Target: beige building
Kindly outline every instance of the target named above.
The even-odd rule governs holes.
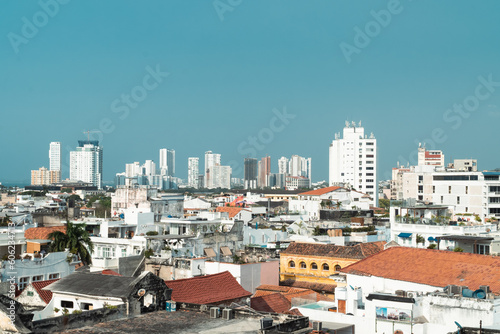
[[[31,173],[31,185],[49,185],[53,183],[57,183],[61,181],[60,171],[58,170],[49,170],[44,167],[42,167],[38,169],[40,170],[32,170]]]

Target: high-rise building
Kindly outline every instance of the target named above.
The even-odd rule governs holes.
[[[285,175],[289,173],[289,160],[285,157],[281,157],[278,161],[278,173],[281,174]]]
[[[205,188],[211,189],[212,188],[216,188],[215,186],[213,174],[213,169],[216,165],[220,165],[221,161],[221,155],[219,154],[213,153],[212,151],[208,151],[206,152],[205,153],[205,166],[204,164],[205,170],[205,180],[204,184]]]
[[[350,123],[346,121],[346,125],[343,130],[343,139],[340,133],[335,133],[335,138],[330,145],[329,150],[329,182],[330,186],[337,185],[345,185],[367,194],[372,198],[371,204],[376,207],[378,194],[377,177],[377,146],[375,137],[372,132],[369,136],[364,134],[364,129],[361,125],[357,126],[354,122]]]
[[[268,177],[271,172],[271,156],[267,156],[262,158],[258,165],[259,166],[258,175],[258,185],[261,189],[262,188],[268,187]]]
[[[311,158],[306,158],[296,155],[292,155],[291,159],[288,162],[288,175],[290,176],[308,178],[308,186],[306,187],[311,187]],[[301,178],[301,184],[305,183]]]
[[[257,159],[253,158],[245,158],[244,161],[244,188],[247,189],[253,189],[257,188],[258,166]]]
[[[60,171],[58,170],[47,170],[47,168],[43,167],[42,167],[38,169],[40,170],[32,170],[31,173],[31,185],[49,185],[53,183],[57,183],[60,182]]]
[[[189,157],[188,160],[188,187],[198,189],[200,186],[198,181],[199,171],[199,158],[197,157]]]
[[[49,155],[50,163],[49,170],[52,171],[61,171],[61,143],[59,142],[51,142],[50,144]],[[55,181],[58,182],[60,181]]]
[[[216,165],[210,170],[212,170],[213,182],[212,188],[216,188],[229,189],[231,188],[231,176],[232,170],[230,166],[226,166]]]
[[[175,176],[175,151],[176,150],[163,148],[159,150],[160,158],[159,162],[160,174],[162,175],[173,176],[171,177]]]
[[[81,181],[91,183],[101,189],[102,187],[103,150],[99,145],[99,141],[88,140],[79,141],[79,144],[75,151],[70,151],[70,179],[76,181]]]

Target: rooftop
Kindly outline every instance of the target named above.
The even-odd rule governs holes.
[[[500,294],[500,257],[495,257],[475,254],[403,247],[392,247],[386,250],[344,268],[340,271],[349,274],[368,276],[374,276],[429,285],[443,288],[449,285],[467,286],[471,289],[476,290],[482,285],[489,285],[491,290],[495,294]]]
[[[287,249],[281,252],[283,254],[290,254],[312,256],[354,259],[363,259],[384,250],[385,242],[381,241],[376,242],[363,243],[352,246],[341,246],[330,244],[309,243],[293,242],[289,245]]]
[[[228,270],[221,273],[184,279],[165,281],[168,288],[172,289],[172,300],[178,302],[198,304],[215,304],[223,302],[246,297],[250,297],[252,294],[243,288],[232,275]]]
[[[216,212],[227,212],[229,216],[230,219],[237,215],[242,209],[241,207],[217,207],[216,210]]]
[[[60,279],[52,279],[54,280],[49,280],[34,282],[30,284],[35,288],[42,300],[47,304],[51,301],[52,297],[52,292],[48,290],[43,290],[43,288],[59,280]]]
[[[25,238],[28,239],[45,240],[49,240],[48,235],[53,232],[58,231],[65,233],[66,231],[66,226],[56,226],[52,227],[38,227],[30,228],[25,231]]]
[[[308,195],[314,196],[318,196],[326,194],[337,190],[343,187],[333,186],[332,186],[330,187],[322,188],[306,192],[302,193],[299,193],[299,195],[304,196],[310,196]]]

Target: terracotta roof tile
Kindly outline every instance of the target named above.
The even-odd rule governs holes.
[[[298,194],[298,195],[305,196],[311,195],[314,196],[318,196],[323,195],[330,192],[335,191],[341,188],[341,187],[336,186],[332,186],[330,187],[322,188]]]
[[[59,280],[60,279],[52,279],[54,280],[49,280],[34,282],[30,284],[36,289],[36,290],[43,301],[47,304],[51,301],[52,297],[52,292],[48,290],[42,290],[42,289],[50,284],[55,282]]]
[[[293,242],[290,244],[286,250],[282,251],[282,254],[304,255],[311,256],[319,256],[336,258],[357,259],[363,259],[384,250],[385,241],[378,241],[380,242],[363,243],[352,246],[341,246],[330,244],[309,243]]]
[[[500,257],[495,257],[483,255],[436,250],[401,247],[392,247],[386,250],[344,268],[340,271],[350,274],[380,277],[423,284],[439,287],[444,287],[448,285],[456,285],[467,286],[472,290],[478,289],[480,285],[489,285],[492,292],[500,295]]]
[[[30,228],[25,231],[25,238],[28,239],[39,239],[48,240],[48,235],[53,232],[58,231],[60,231],[64,233],[66,232],[66,226],[55,226],[53,227],[38,227]]]
[[[281,294],[276,292],[271,294],[258,297],[251,298],[251,308],[257,311],[275,313],[283,313],[287,311],[291,308],[291,302]]]
[[[167,287],[172,289],[172,301],[199,304],[215,304],[227,301],[251,296],[252,294],[244,289],[236,280],[229,271],[226,271],[221,273],[184,279],[165,281]]]
[[[335,292],[336,284],[327,284],[310,282],[302,281],[288,280],[284,280],[286,281],[281,281],[280,284],[287,286],[308,289],[318,292],[325,291],[323,292],[333,293]]]
[[[109,269],[106,269],[102,271],[101,274],[106,275],[122,276],[122,275],[114,271]]]
[[[241,207],[217,207],[216,210],[216,212],[227,212],[229,216],[230,220],[232,218],[239,213],[242,209]]]

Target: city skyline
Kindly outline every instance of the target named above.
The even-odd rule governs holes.
[[[221,154],[236,176],[243,177],[243,162],[246,157],[259,158],[269,155],[275,160],[295,154],[313,158],[313,181],[328,179],[328,145],[345,120],[362,123],[378,136],[379,179],[390,179],[390,169],[398,163],[415,163],[418,142],[426,142],[429,149],[441,149],[447,153],[447,162],[457,157],[478,159],[480,171],[500,167],[495,156],[477,148],[487,144],[500,117],[500,75],[497,64],[500,48],[493,42],[500,31],[496,15],[497,2],[485,1],[472,6],[467,1],[447,1],[436,3],[401,1],[390,18],[381,19],[379,14],[388,11],[388,2],[353,3],[331,2],[312,4],[301,1],[278,1],[272,4],[258,0],[244,3],[221,15],[210,2],[196,1],[189,4],[151,0],[148,5],[111,1],[99,4],[99,16],[92,6],[74,2],[59,5],[57,13],[28,38],[23,35],[23,25],[43,9],[39,3],[4,3],[0,30],[4,55],[0,70],[4,79],[0,83],[4,98],[0,103],[4,118],[0,128],[0,150],[4,156],[17,156],[16,164],[1,164],[0,182],[29,184],[29,172],[46,164],[46,145],[52,141],[61,141],[63,177],[67,177],[68,155],[79,133],[90,129],[92,139],[99,140],[106,153],[103,179],[110,182],[128,161],[144,161],[156,156],[161,147],[175,147],[178,177],[187,178],[188,156],[202,157],[209,148]],[[375,31],[366,33],[366,27],[375,27]],[[19,137],[20,125],[25,134]],[[19,115],[27,120],[20,124]]]

